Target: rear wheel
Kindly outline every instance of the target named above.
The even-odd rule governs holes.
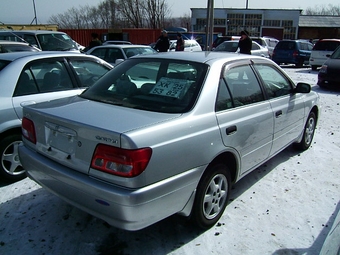
[[[26,173],[21,164],[19,158],[18,151],[18,147],[21,142],[21,135],[17,134],[13,134],[15,135],[10,135],[4,138],[0,142],[0,154],[1,158],[0,171],[0,176],[7,181],[14,182],[22,179],[26,177]]]
[[[200,228],[207,229],[215,225],[222,215],[228,202],[231,186],[230,174],[227,168],[224,164],[214,164],[208,168],[198,184],[197,191],[192,212],[191,219],[194,224],[199,226]]]
[[[296,67],[303,67],[304,61],[304,60],[302,57],[300,60],[299,58],[297,65],[296,63]]]
[[[303,150],[307,150],[310,146],[312,142],[314,136],[316,125],[316,116],[314,112],[311,112],[308,117],[304,128],[303,135],[301,142],[295,144],[295,147],[298,149]]]
[[[314,72],[315,71],[317,70],[317,66],[316,65],[312,65],[311,68]]]

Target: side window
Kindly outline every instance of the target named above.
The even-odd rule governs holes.
[[[259,102],[265,100],[259,83],[253,71],[249,65],[240,66],[236,67],[230,69],[225,72],[224,77],[230,90],[233,101],[235,107],[254,103]]]
[[[13,95],[14,97],[18,96],[22,96],[40,93],[37,86],[32,75],[32,74],[29,69],[25,69],[20,75],[18,81]]]
[[[118,59],[124,59],[124,58],[123,54],[121,50],[117,48],[112,48],[110,49],[109,47],[107,54],[107,56],[105,58],[106,61],[110,63],[116,63],[114,62]]]
[[[253,43],[252,44],[252,50],[259,50],[260,48],[257,44]]]
[[[274,98],[286,95],[290,93],[292,87],[290,81],[285,78],[278,70],[270,66],[258,64],[254,66],[258,72],[264,82],[266,92],[269,98]]]
[[[72,60],[71,59],[70,64],[73,68],[81,83],[81,87],[88,87],[94,84],[96,81],[110,70],[109,67],[107,67],[103,65],[93,61],[83,60]]]
[[[48,60],[38,61],[31,63],[25,67],[18,80],[15,91],[13,96],[20,96],[41,93],[60,91],[71,89],[73,89],[73,84],[68,73],[64,64],[62,61]]]
[[[220,79],[218,91],[217,98],[215,106],[215,110],[216,112],[225,110],[229,109],[233,107],[231,97],[228,89],[224,80],[225,79]]]
[[[36,82],[39,92],[43,93],[73,89],[73,84],[69,75],[66,69],[64,62],[61,60],[43,60],[45,61],[40,61],[32,63],[29,68],[35,82]]]
[[[96,49],[92,51],[91,55],[97,56],[98,57],[102,59],[105,59],[106,55],[106,49],[104,48],[98,48],[100,49]]]

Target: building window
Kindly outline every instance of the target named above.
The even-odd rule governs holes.
[[[241,31],[241,27],[243,27],[244,23],[244,14],[238,13],[234,13],[232,14],[228,14],[227,19],[228,17],[228,22],[226,35],[239,35],[240,31]]]
[[[263,26],[264,24],[264,26],[273,27],[280,27],[280,20],[264,20]]]
[[[282,20],[282,27],[284,28],[283,33],[283,39],[292,39],[296,38],[296,27],[293,26],[293,21],[291,20]]]

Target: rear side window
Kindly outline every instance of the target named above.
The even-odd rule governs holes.
[[[340,45],[340,41],[319,41],[314,45],[313,50],[324,51],[333,51]]]
[[[63,61],[55,60],[45,60],[43,61],[36,61],[27,65],[21,74],[18,80],[14,94],[14,96],[20,96],[41,93],[60,91],[72,89],[74,88],[69,74]]]

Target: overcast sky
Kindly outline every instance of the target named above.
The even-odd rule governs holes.
[[[104,0],[0,0],[0,22],[8,24],[30,24],[34,18],[34,8],[33,2],[35,2],[37,20],[39,24],[46,24],[49,18],[53,15],[63,13],[73,7],[77,8],[81,6],[96,6]],[[266,9],[300,9],[313,8],[323,6],[327,7],[328,3],[335,6],[339,6],[339,0],[329,0],[324,4],[318,0],[288,0],[282,1],[252,0],[248,0],[248,8],[255,9],[253,8]],[[187,0],[183,1],[179,0],[166,0],[172,12],[172,17],[178,17],[186,14],[191,15],[190,8],[207,8],[207,0]],[[215,0],[214,3],[215,8],[245,8],[247,0],[242,1],[228,0]]]

